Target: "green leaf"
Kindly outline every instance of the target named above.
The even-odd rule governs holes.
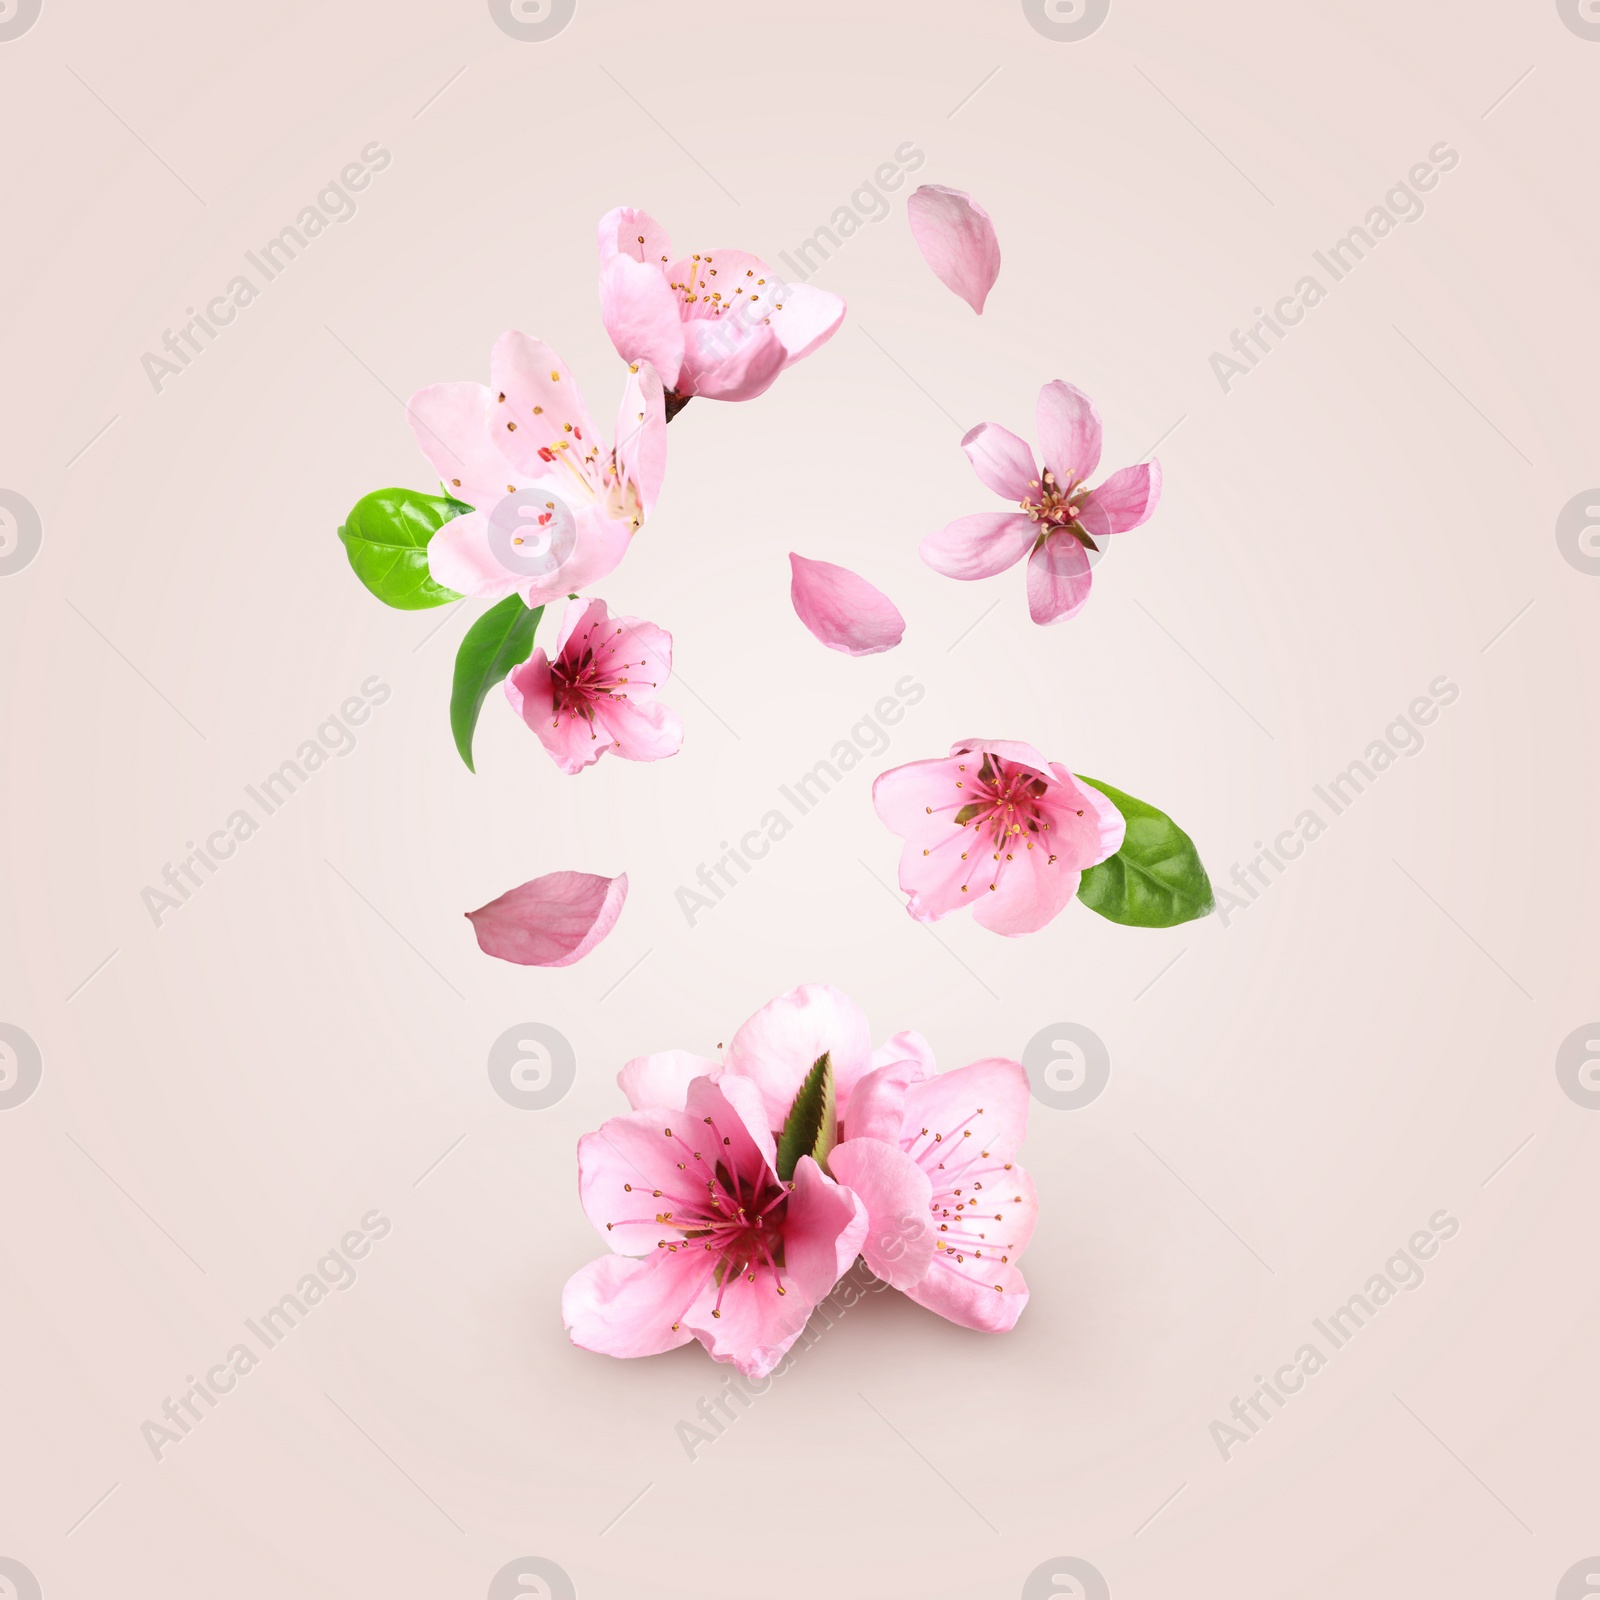
[[[836,1100],[830,1053],[824,1052],[813,1064],[794,1100],[777,1143],[777,1172],[781,1181],[790,1182],[801,1157],[811,1155],[826,1172],[826,1159],[837,1141]]]
[[[1173,926],[1207,915],[1214,907],[1213,889],[1191,838],[1161,811],[1106,784],[1077,774],[1079,781],[1091,785],[1110,799],[1126,821],[1126,837],[1118,853],[1083,873],[1077,895],[1089,908],[1112,921],[1131,926],[1159,928]]]
[[[398,609],[423,609],[448,603],[462,597],[431,580],[426,552],[431,538],[444,523],[474,508],[459,501],[401,488],[388,488],[369,493],[356,503],[338,532],[353,570],[366,587],[383,602]]]
[[[543,606],[530,610],[515,592],[481,615],[464,636],[456,658],[451,701],[451,724],[456,746],[468,769],[475,772],[472,749],[475,726],[487,695],[514,667],[530,657]]]

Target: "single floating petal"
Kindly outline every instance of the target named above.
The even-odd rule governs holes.
[[[990,215],[966,193],[939,185],[923,185],[908,198],[907,213],[913,236],[924,258],[939,279],[981,315],[988,294],[998,276],[1002,257]]]
[[[905,619],[887,596],[852,571],[826,562],[811,560],[791,552],[791,598],[796,615],[818,640],[830,648],[855,656],[884,652],[900,643],[905,630]]]
[[[573,964],[584,957],[609,934],[621,912],[629,889],[626,873],[614,878],[572,871],[561,871],[530,880],[465,916],[471,921],[481,949],[488,955],[521,965],[559,967]]]

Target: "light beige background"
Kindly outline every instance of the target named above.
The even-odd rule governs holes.
[[[4,216],[0,482],[39,508],[43,550],[0,584],[4,1021],[38,1041],[44,1081],[0,1120],[0,1553],[31,1570],[45,1596],[479,1596],[514,1557],[558,1562],[584,1597],[1009,1596],[1056,1556],[1092,1562],[1118,1600],[1144,1596],[1551,1596],[1569,1566],[1598,1552],[1595,1242],[1600,1117],[1560,1091],[1556,1048],[1595,1016],[1594,644],[1600,581],[1561,558],[1556,515],[1596,481],[1594,109],[1600,54],[1547,3],[1354,7],[1121,0],[1091,39],[1052,43],[1012,3],[699,8],[588,0],[554,40],[514,43],[479,3],[125,7],[47,0],[38,23],[0,48]],[[1071,1020],[1107,1041],[1111,1084],[1084,1110],[1035,1109],[1025,1156],[1042,1196],[1027,1314],[1004,1341],[958,1330],[889,1295],[850,1315],[695,1461],[674,1433],[723,1377],[698,1348],[624,1364],[570,1348],[557,1313],[564,1278],[600,1248],[575,1201],[574,1140],[621,1106],[612,1074],[629,1055],[675,1045],[709,1051],[770,996],[808,979],[846,988],[882,1035],[915,1026],[952,1067]],[[445,697],[463,614],[389,612],[356,584],[332,530],[366,489],[429,482],[398,402],[424,382],[484,376],[491,341],[510,325],[551,339],[609,420],[621,373],[596,314],[593,224],[614,203],[647,207],[682,246],[793,250],[908,140],[927,155],[918,177],[972,190],[995,216],[1006,264],[982,320],[932,280],[909,242],[902,189],[817,275],[851,303],[837,339],[752,405],[693,404],[675,424],[662,509],[602,594],[675,633],[686,747],[671,763],[562,775],[498,701],[486,708],[475,779],[450,748]],[[929,936],[886,893],[898,852],[868,803],[872,774],[971,734],[1019,738],[1169,808],[1197,838],[1219,885],[1442,673],[1460,697],[1401,760],[1247,910],[1161,935],[1113,927],[1079,908],[1015,943],[953,918]],[[1112,468],[1160,446],[1168,487],[1158,516],[1105,559],[1086,613],[1049,631],[1027,623],[1021,574],[959,586],[920,566],[918,538],[956,514],[995,508],[956,447],[985,418],[1028,432],[1038,385],[1061,375],[1098,398]],[[526,972],[481,957],[460,912],[559,867],[630,873],[632,897],[612,937],[573,970]],[[374,139],[394,158],[358,203],[158,396],[139,357]],[[926,688],[881,759],[864,762],[721,904],[688,928],[673,893],[908,673]],[[348,1292],[333,1295],[158,1464],[139,1429],[374,1206],[393,1221]],[[394,691],[357,739],[158,929],[139,893],[374,673]],[[1441,1207],[1460,1233],[1282,1414],[1224,1462],[1207,1429]],[[1442,139],[1460,164],[1285,343],[1224,395],[1207,360]],[[910,622],[898,651],[858,662],[821,650],[788,607],[789,550],[850,564],[894,595]],[[552,1110],[513,1110],[489,1086],[489,1044],[527,1020],[559,1028],[578,1052],[578,1083]]]

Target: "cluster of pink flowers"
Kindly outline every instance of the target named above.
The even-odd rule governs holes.
[[[1016,1162],[1030,1109],[1028,1081],[1019,1062],[995,1058],[938,1074],[928,1042],[914,1032],[899,1033],[874,1052],[866,1019],[846,996],[829,986],[805,985],[770,1002],[736,1030],[721,1061],[675,1050],[629,1061],[617,1079],[633,1110],[608,1121],[578,1144],[581,1204],[610,1250],[575,1273],[562,1295],[563,1320],[576,1344],[619,1358],[657,1354],[698,1339],[711,1355],[755,1379],[769,1374],[797,1339],[812,1311],[861,1255],[877,1276],[929,1310],[967,1328],[999,1333],[1013,1327],[1029,1296],[1018,1263],[1037,1218],[1033,1181]],[[836,1136],[781,1177],[777,1143],[808,1077],[824,1058],[831,1070]]]
[[[1033,1184],[1016,1160],[1030,1109],[1028,1078],[1016,1060],[990,1058],[941,1074],[923,1037],[902,1031],[874,1051],[865,1016],[838,990],[809,984],[771,1001],[739,1028],[719,1060],[674,1050],[629,1061],[617,1078],[631,1108],[579,1142],[581,1204],[610,1249],[566,1283],[562,1317],[576,1344],[621,1358],[658,1353],[695,1340],[752,1379],[766,1378],[858,1256],[883,1283],[966,1329],[1009,1331],[1029,1298],[1018,1263],[1037,1219]],[[758,257],[733,249],[676,254],[661,226],[639,209],[615,208],[598,225],[602,322],[628,370],[610,439],[597,427],[571,371],[547,343],[511,330],[492,348],[488,383],[450,382],[418,390],[407,407],[413,434],[448,494],[415,514],[431,531],[419,539],[396,490],[368,497],[377,526],[341,529],[358,575],[388,603],[409,608],[467,596],[498,602],[462,643],[451,730],[468,767],[477,712],[495,684],[562,772],[575,776],[606,754],[652,763],[681,749],[683,721],[659,696],[673,669],[672,635],[585,592],[616,571],[662,495],[669,423],[692,400],[750,401],[835,334],[847,309],[838,295],[785,281]],[[1209,910],[1210,886],[1188,839],[1154,808],[1078,776],[1024,742],[974,738],[878,775],[871,796],[880,819],[903,843],[898,875],[910,915],[928,924],[966,907],[986,930],[1015,937],[1039,931],[1079,895],[1112,920],[1162,927]],[[1040,389],[1035,417],[1039,450],[994,422],[975,426],[960,441],[980,480],[1014,508],[962,517],[922,540],[924,563],[954,580],[984,579],[1025,560],[1032,621],[1057,624],[1085,606],[1099,540],[1139,527],[1157,508],[1163,479],[1156,460],[1120,469],[1096,485],[1103,426],[1092,399],[1058,379]],[[467,915],[485,952],[524,965],[562,967],[582,959],[612,930],[626,903],[628,879],[561,870],[522,884]],[[907,626],[895,602],[851,569],[790,552],[792,606],[802,625],[827,648],[858,657],[897,647]],[[910,230],[931,271],[980,314],[1001,268],[990,216],[963,192],[928,184],[907,199]],[[543,607],[566,604],[549,651],[532,643]],[[1130,856],[1083,882],[1125,846]]]
[[[599,222],[600,295],[603,324],[629,369],[610,444],[595,425],[572,373],[550,345],[514,330],[501,336],[490,355],[490,382],[434,384],[413,394],[407,411],[416,441],[452,496],[474,508],[444,525],[428,544],[428,566],[433,582],[462,595],[496,600],[517,593],[530,609],[576,594],[613,573],[655,507],[665,474],[667,422],[692,399],[747,400],[762,394],[783,370],[827,342],[846,314],[844,300],[816,287],[786,284],[758,257],[730,249],[675,257],[663,228],[641,210],[617,207]],[[675,754],[682,743],[682,723],[654,697],[670,670],[671,636],[642,618],[612,617],[596,599],[564,620],[553,660],[540,651],[505,683],[507,697],[564,772],[575,773],[609,750],[630,760],[651,761]]]

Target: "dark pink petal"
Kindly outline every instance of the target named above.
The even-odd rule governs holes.
[[[1032,491],[1038,487],[1039,475],[1029,444],[998,424],[981,423],[963,437],[961,444],[984,485],[1006,498],[1015,501],[1039,498]]]
[[[567,966],[581,959],[608,935],[620,914],[629,888],[626,873],[614,878],[563,870],[537,878],[514,888],[477,910],[465,914],[472,923],[481,949],[487,954],[517,964],[535,966]]]
[[[1053,535],[1033,553],[1028,562],[1027,589],[1031,617],[1034,622],[1043,625],[1065,620],[1075,615],[1087,601],[1092,580],[1088,552],[1072,534],[1063,532]]]
[[[959,519],[923,539],[918,551],[926,564],[944,576],[969,581],[991,576],[1013,565],[1025,555],[1039,532],[1038,526],[1022,513],[979,513]]]
[[[1045,467],[1052,471],[1058,487],[1065,490],[1083,482],[1098,467],[1102,445],[1102,423],[1093,401],[1074,386],[1062,380],[1054,380],[1041,388],[1036,407],[1036,432]]]
[[[1159,461],[1121,469],[1085,495],[1079,506],[1081,520],[1091,536],[1096,537],[1128,531],[1141,525],[1152,515],[1160,500],[1163,480]]]
[[[884,594],[852,571],[826,562],[811,560],[791,553],[791,599],[797,616],[818,640],[834,650],[856,656],[880,653],[900,644],[906,624],[900,612]]]
[[[1000,251],[993,224],[987,212],[963,192],[938,185],[925,185],[914,192],[907,202],[907,216],[918,248],[937,277],[980,315],[1000,269]]]

